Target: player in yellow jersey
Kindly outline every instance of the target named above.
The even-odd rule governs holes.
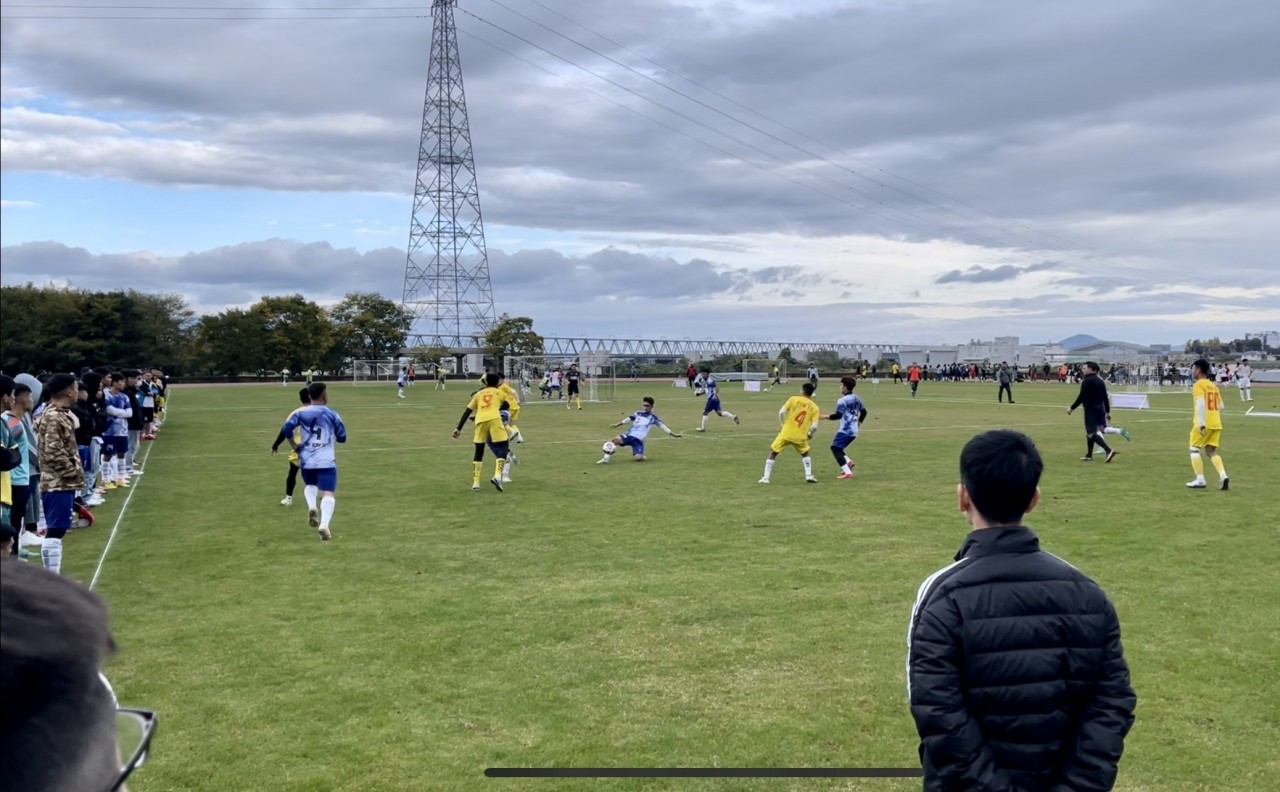
[[[503,394],[509,409],[508,427],[511,440],[517,443],[525,442],[518,427],[518,418],[520,410],[520,401],[516,390],[507,383],[504,375],[499,374],[500,382],[498,388]]]
[[[1221,490],[1229,490],[1229,479],[1221,455],[1216,452],[1220,446],[1223,426],[1221,416],[1222,397],[1219,390],[1210,377],[1210,365],[1204,358],[1194,361],[1192,368],[1194,383],[1192,392],[1195,412],[1190,438],[1191,463],[1196,479],[1187,483],[1187,487],[1195,489],[1207,487],[1201,453],[1208,457],[1219,475]]]
[[[474,416],[475,424],[473,440],[475,446],[472,491],[480,490],[480,479],[486,442],[491,444],[495,454],[495,473],[490,481],[500,493],[503,489],[502,474],[509,449],[507,432],[501,421],[501,405],[505,401],[504,394],[498,387],[501,380],[497,373],[488,373],[485,379],[485,387],[473,394],[452,436],[457,440],[469,417]]]
[[[758,482],[768,485],[776,458],[786,447],[793,447],[801,454],[806,483],[815,483],[819,481],[813,476],[809,441],[816,431],[818,423],[821,417],[818,405],[811,398],[815,390],[813,383],[807,382],[802,385],[803,395],[790,397],[780,411],[781,430],[771,445],[771,452],[765,463],[764,475]]]

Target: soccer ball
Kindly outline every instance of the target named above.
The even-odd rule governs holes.
[[[606,441],[603,445],[603,450],[605,454],[612,454],[616,451],[617,447],[615,443],[611,441]]]

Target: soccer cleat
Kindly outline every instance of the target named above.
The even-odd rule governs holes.
[[[1204,480],[1198,479],[1186,483],[1186,487],[1194,489],[1206,488],[1207,484]]]
[[[811,476],[807,476],[805,479],[806,483],[815,483],[813,484],[819,483],[818,478]]]
[[[317,528],[319,536],[322,541],[328,541],[331,537],[331,532],[327,525],[322,525]]]
[[[842,472],[836,477],[839,479],[851,479],[854,477],[852,473],[846,473]]]
[[[1080,461],[1085,462],[1089,462],[1093,461],[1093,459],[1092,455],[1087,455],[1080,458]]]
[[[1229,488],[1229,478],[1223,478],[1220,483],[1219,489],[1226,492]]]
[[[129,476],[137,476],[141,475],[145,472],[140,469],[135,468],[130,471]]]
[[[473,482],[471,488],[472,492],[479,491],[481,488],[478,482]]]
[[[117,485],[113,482],[108,482],[103,488],[108,491],[118,489]]]
[[[608,458],[603,458],[601,459],[596,461],[596,464],[608,464],[609,461]]]
[[[87,498],[84,502],[86,506],[93,507],[101,505],[105,503],[105,499],[97,495]]]
[[[280,501],[280,505],[287,507],[292,505],[293,500],[291,496],[286,496]]]
[[[496,476],[492,478],[491,477],[490,482],[499,492],[503,492],[502,481],[499,477]]]
[[[511,483],[511,479],[509,476],[505,475],[502,478],[502,483],[506,484],[507,483]]]
[[[320,525],[319,511],[314,508],[308,508],[308,522],[311,527],[318,528]]]
[[[740,421],[739,416],[735,415],[733,419],[735,425],[739,425]]]
[[[771,483],[769,478],[763,478],[758,481],[759,484],[767,484]]]
[[[1112,449],[1107,452],[1105,459],[1105,462],[1108,463],[1112,462],[1118,452]]]
[[[121,479],[116,482],[117,487],[125,488],[129,488],[131,485],[127,479]]]
[[[707,430],[704,428],[698,428],[694,431],[700,432],[704,432]]]
[[[1121,436],[1127,441],[1131,441],[1131,436],[1130,432],[1126,429],[1121,428],[1120,431]]]

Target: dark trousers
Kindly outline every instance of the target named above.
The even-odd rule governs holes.
[[[1010,403],[1013,402],[1011,387],[1011,383],[1000,383],[999,389],[998,400],[1002,402],[1005,393],[1008,393]]]
[[[30,492],[29,487],[24,485],[11,484],[12,502],[9,515],[10,525],[21,535],[24,524]]]
[[[290,461],[290,467],[286,481],[286,497],[292,497],[295,490],[299,471],[299,466]]]

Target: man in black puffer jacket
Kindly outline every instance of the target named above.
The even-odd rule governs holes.
[[[920,737],[925,790],[1015,790],[1019,792],[1109,790],[1114,786],[1125,737],[1133,723],[1136,700],[1121,646],[1119,621],[1109,598],[1093,580],[1061,559],[1039,549],[1037,536],[1020,522],[1037,504],[1043,463],[1030,438],[1008,429],[980,433],[967,444],[960,457],[959,507],[973,527],[952,564],[926,579],[919,589],[909,627],[907,672],[910,706]]]

